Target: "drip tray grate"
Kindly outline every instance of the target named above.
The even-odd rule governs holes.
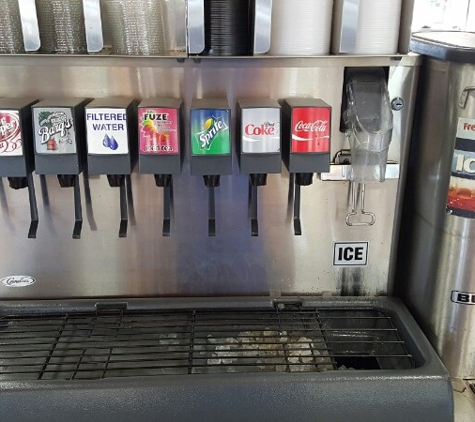
[[[110,309],[94,313],[71,313],[40,315],[6,316],[0,317],[0,381],[33,380],[88,380],[123,377],[193,374],[259,372],[317,372],[343,370],[384,369],[413,369],[415,363],[391,317],[377,309],[349,309],[304,307],[280,308],[270,309],[181,310],[173,311],[129,311],[121,309]]]

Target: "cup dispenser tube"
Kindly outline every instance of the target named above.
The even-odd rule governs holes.
[[[163,216],[162,235],[168,237],[171,230],[171,212],[173,197],[173,176],[181,173],[183,157],[183,127],[182,122],[183,102],[177,99],[156,98],[143,100],[138,109],[139,162],[139,174],[154,174],[156,185],[163,188]]]
[[[0,177],[7,177],[8,179],[10,188],[17,190],[27,188],[28,191],[31,221],[28,233],[28,238],[36,238],[38,223],[38,212],[34,182],[32,174],[34,167],[34,160],[32,148],[32,131],[31,106],[37,101],[33,99],[6,99],[0,99]]]
[[[393,117],[384,69],[350,69],[347,74],[346,85],[347,108],[343,115],[346,128],[346,135],[349,141],[351,154],[351,210],[346,217],[346,224],[350,226],[371,226],[377,221],[374,213],[365,210],[365,185],[369,183],[381,183],[385,181],[389,147],[391,142],[393,125]],[[358,221],[358,213],[363,217]]]
[[[132,202],[131,174],[136,163],[136,124],[135,120],[136,106],[135,101],[125,98],[113,98],[111,99],[96,99],[89,104],[86,109],[87,151],[88,155],[87,166],[88,175],[106,175],[110,186],[114,188],[119,188],[120,216],[119,237],[127,237],[128,221],[128,202]]]
[[[191,153],[191,174],[203,176],[205,185],[208,189],[208,235],[212,237],[216,236],[215,189],[220,186],[220,176],[225,175],[232,175],[232,167],[231,137],[230,126],[230,109],[227,100],[219,99],[194,99],[191,106],[191,129],[190,133]]]

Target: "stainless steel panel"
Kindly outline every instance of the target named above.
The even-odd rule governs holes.
[[[452,291],[475,292],[474,275],[473,244],[475,239],[475,221],[446,214],[446,205],[457,126],[459,117],[475,118],[475,92],[467,92],[466,108],[461,108],[460,100],[466,88],[475,85],[475,66],[428,59],[421,77],[421,92],[418,117],[414,137],[414,147],[411,160],[413,164],[408,186],[408,192],[405,210],[403,245],[399,261],[402,267],[401,278],[404,282],[401,291],[453,377],[475,378],[475,338],[472,327],[475,320],[475,307],[452,302]]]
[[[375,295],[388,293],[392,290],[391,267],[395,222],[398,215],[398,180],[388,180],[382,184],[368,185],[366,189],[366,209],[376,214],[376,224],[371,227],[347,227],[345,219],[350,207],[349,182],[314,180],[313,186],[302,188],[302,236],[293,236],[292,207],[289,203],[289,174],[269,175],[268,186],[259,189],[259,237],[252,237],[248,211],[248,176],[239,174],[235,157],[233,176],[223,176],[221,186],[216,189],[217,236],[211,239],[207,234],[207,192],[201,177],[190,176],[189,148],[187,144],[183,174],[174,178],[174,202],[170,237],[161,237],[163,194],[155,185],[153,176],[132,174],[133,196],[127,239],[118,239],[119,219],[119,191],[110,187],[105,177],[90,177],[89,186],[82,186],[85,220],[81,240],[71,239],[74,217],[72,190],[60,188],[55,177],[47,177],[46,187],[36,176],[40,221],[37,240],[27,240],[29,220],[27,193],[9,189],[5,179],[0,187],[1,219],[0,238],[7,240],[0,244],[0,277],[25,274],[36,277],[38,281],[29,287],[15,288],[0,285],[0,296],[7,298],[26,298],[130,296],[271,294],[318,294],[322,293]],[[123,96],[141,98],[158,96],[184,98],[187,117],[192,98],[227,98],[232,109],[234,131],[236,98],[253,98],[318,97],[332,105],[332,156],[349,145],[339,130],[344,68],[348,66],[390,66],[389,87],[391,96],[404,98],[406,106],[394,115],[394,135],[389,159],[402,164],[409,138],[418,60],[417,56],[391,57],[261,58],[186,60],[182,62],[172,59],[75,56],[69,58],[49,56],[3,58],[0,67],[0,95],[50,97],[72,96],[87,97]],[[332,262],[334,241],[370,241],[368,266],[363,268],[333,267]]]

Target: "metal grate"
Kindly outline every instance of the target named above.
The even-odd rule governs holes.
[[[62,380],[99,379],[117,377],[246,372],[314,372],[336,370],[385,369],[412,369],[415,364],[391,318],[377,310],[320,309],[299,307],[291,309],[233,310],[128,311],[112,310],[94,313],[6,316],[0,317],[0,380]]]

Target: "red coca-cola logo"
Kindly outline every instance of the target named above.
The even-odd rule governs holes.
[[[273,123],[267,122],[260,125],[249,124],[245,126],[245,134],[251,136],[271,136],[275,135],[275,127],[276,123]]]
[[[4,112],[0,114],[0,154],[7,153],[11,153],[17,150],[22,147],[21,136],[21,130],[18,113],[15,113]]]
[[[328,125],[328,121],[324,120],[317,120],[313,122],[308,122],[300,121],[296,124],[295,129],[296,132],[300,131],[309,132],[323,132],[327,131]]]
[[[292,152],[297,153],[328,153],[330,150],[330,132],[331,108],[327,107],[299,107],[292,110],[292,120],[293,124],[292,137]]]

